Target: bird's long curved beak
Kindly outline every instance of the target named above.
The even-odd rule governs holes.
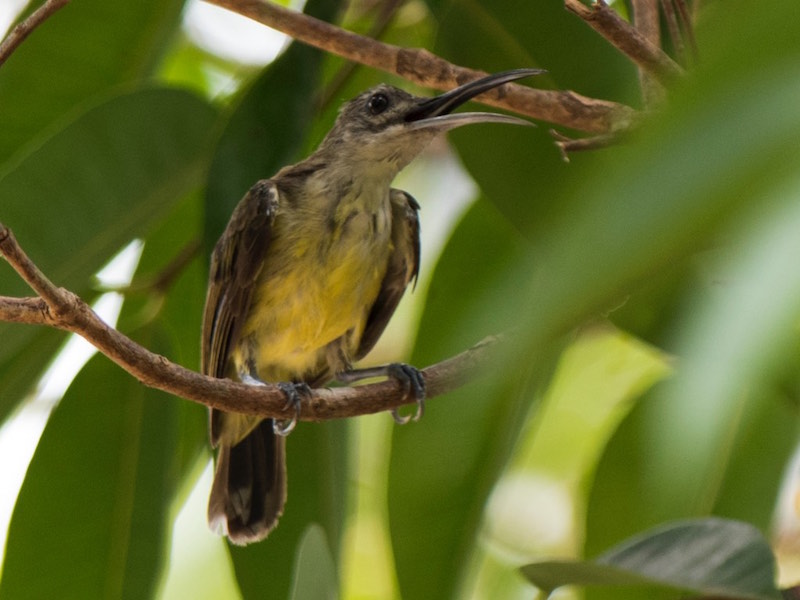
[[[426,99],[409,112],[405,119],[408,129],[436,128],[443,129],[449,129],[467,124],[485,122],[493,122],[528,125],[534,125],[528,121],[507,115],[481,112],[472,112],[451,114],[456,108],[482,93],[506,83],[530,76],[545,73],[542,69],[525,68],[506,71],[490,75],[463,85],[439,96],[430,99]]]

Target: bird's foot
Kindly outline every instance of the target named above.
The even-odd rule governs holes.
[[[310,387],[305,383],[282,382],[277,384],[286,397],[286,406],[294,408],[295,414],[292,418],[280,420],[278,419],[273,420],[273,430],[275,434],[284,437],[289,435],[295,427],[300,417],[302,400],[309,397],[312,392]]]
[[[286,407],[293,407],[295,411],[295,415],[290,419],[279,420],[274,418],[272,422],[274,433],[283,437],[288,436],[294,429],[300,416],[302,399],[310,396],[312,392],[310,387],[306,383],[281,382],[276,384],[279,389],[286,395]],[[268,385],[256,377],[247,373],[242,373],[239,378],[244,384],[263,386]]]
[[[392,377],[405,386],[408,396],[413,396],[416,402],[416,410],[414,414],[402,416],[397,408],[392,409],[391,413],[396,423],[402,425],[406,424],[411,421],[419,421],[424,414],[425,400],[425,383],[423,375],[416,367],[403,363],[391,363],[386,365],[345,371],[338,374],[335,378],[344,383],[350,383],[368,378],[380,376]]]

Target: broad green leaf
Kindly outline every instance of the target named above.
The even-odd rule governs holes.
[[[10,525],[0,588],[0,598],[17,600],[56,597],[65,599],[106,598],[145,598],[153,594],[165,554],[172,495],[175,491],[179,421],[185,404],[160,392],[147,389],[105,358],[97,355],[81,372],[51,416],[27,472]]]
[[[131,335],[152,331],[154,349],[174,362],[198,371],[200,362],[199,334],[207,282],[206,265],[204,258],[197,255],[182,267],[164,287],[146,289],[141,293],[128,295],[117,325],[120,330]],[[169,215],[145,238],[143,252],[138,264],[134,282],[151,281],[173,267],[176,257],[190,245],[196,244],[199,240],[202,228],[202,198],[200,192],[192,192],[180,200]],[[198,458],[207,451],[208,445],[206,407],[184,399],[177,429],[178,436],[176,489],[183,487],[185,477],[193,475]]]
[[[27,343],[23,344],[18,350],[16,355],[5,360],[0,367],[0,422],[4,422],[17,405],[19,400],[31,392],[51,359],[64,342],[65,334],[55,330],[42,328],[25,334],[30,336]],[[30,325],[12,325],[4,324],[0,326],[10,339],[12,329],[30,329]],[[87,297],[86,301],[92,301],[91,297]]]
[[[450,598],[458,596],[476,541],[486,498],[503,468],[524,420],[524,415],[540,381],[537,377],[529,381],[505,372],[500,378],[489,376],[428,403],[424,417],[420,422],[397,428],[393,431],[388,493],[390,530],[402,597]],[[497,271],[507,261],[514,261],[525,248],[523,240],[491,204],[481,200],[474,205],[459,224],[438,263],[430,287],[412,360],[413,364],[428,365],[466,348],[488,334],[498,332],[496,319],[470,320],[465,299],[493,285]]]
[[[173,36],[183,5],[183,0],[146,0],[110,4],[102,0],[82,0],[70,4],[54,14],[23,43],[0,70],[0,132],[0,165],[19,152],[28,153],[31,149],[30,143],[43,131],[52,129],[59,121],[113,87],[143,79],[152,71],[165,46]],[[28,12],[38,7],[41,2],[32,2]]]
[[[700,519],[669,524],[641,534],[613,548],[592,561],[553,561],[529,564],[521,568],[522,574],[547,593],[564,585],[609,585],[628,586],[659,585],[706,596],[756,600],[775,600],[781,597],[775,586],[775,561],[769,545],[758,530],[746,523],[716,519]]]
[[[319,524],[311,524],[307,528],[298,546],[294,574],[294,581],[291,600],[333,600],[339,597],[335,563],[326,539],[324,530]]]
[[[794,193],[786,193],[786,206],[761,217],[758,226],[749,218],[747,235],[730,237],[737,242],[718,270],[718,280],[728,283],[695,297],[694,310],[686,317],[676,346],[683,359],[675,377],[626,421],[611,443],[598,473],[590,504],[587,541],[590,551],[606,544],[611,539],[665,519],[713,512],[748,520],[767,530],[785,465],[796,445],[797,411],[771,388],[775,372],[785,365],[796,369],[797,317],[800,312],[800,281],[792,257],[800,253],[797,232],[800,227],[800,185],[796,185]],[[641,465],[644,474],[637,477],[624,474],[635,462]],[[615,517],[621,509],[628,516],[622,522]]]
[[[0,597],[147,597],[154,594],[166,561],[175,496],[206,444],[206,413],[202,407],[147,388],[104,357],[96,356],[75,380],[48,423],[18,499],[9,536],[7,558],[0,584]],[[197,363],[197,335],[205,283],[198,258],[173,280],[168,297],[159,302],[156,321],[152,317],[153,297],[137,296],[125,303],[120,319],[120,328],[133,332],[137,341],[170,358],[181,357]],[[171,246],[187,242],[200,231],[199,197],[193,195],[185,197],[148,239],[138,267],[150,273],[163,266]],[[80,554],[83,577],[76,577],[64,555]],[[36,587],[27,583],[33,565],[49,572]],[[47,558],[31,559],[30,554],[47,548]],[[61,562],[59,568],[44,562]]]
[[[40,143],[30,153],[0,170],[0,220],[14,231],[19,242],[28,254],[51,280],[82,295],[87,295],[92,276],[118,251],[134,238],[145,235],[187,191],[199,186],[205,168],[215,115],[210,105],[183,91],[153,88],[124,93],[98,104]],[[2,324],[0,332],[4,342],[0,348],[0,369],[16,356],[27,355],[41,367],[53,345],[28,349],[38,338],[35,327]],[[0,268],[0,286],[4,295],[31,295],[30,290],[5,263]],[[26,389],[18,381],[2,379],[0,383],[0,413],[7,413]]]
[[[563,3],[555,2],[532,3],[521,0],[501,0],[488,4],[470,0],[429,0],[428,4],[439,22],[436,51],[455,63],[490,71],[497,71],[518,67],[540,67],[548,70],[548,75],[542,79],[551,87],[574,90],[588,96],[628,102],[635,100],[636,78],[634,66],[605,40],[574,15],[565,10]],[[482,40],[480,44],[463,44],[465,38]],[[565,40],[569,40],[569,48],[565,47]]]

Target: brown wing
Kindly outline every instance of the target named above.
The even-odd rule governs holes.
[[[253,186],[239,203],[212,254],[208,288],[203,321],[201,363],[203,373],[220,378],[227,376],[229,355],[241,329],[248,311],[252,293],[263,263],[271,237],[272,226],[279,203],[278,191],[273,181],[261,180]],[[212,412],[212,441],[215,441],[214,417]]]
[[[392,189],[390,195],[392,214],[392,241],[394,250],[390,257],[388,267],[377,298],[370,311],[364,331],[356,355],[356,359],[362,358],[374,347],[389,321],[410,282],[416,279],[418,273],[420,256],[419,221],[418,216],[419,205],[412,196],[400,190]]]

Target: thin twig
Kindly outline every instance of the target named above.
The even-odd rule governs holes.
[[[620,138],[618,134],[603,134],[591,137],[574,139],[566,136],[554,129],[550,129],[549,133],[556,140],[555,144],[558,148],[564,162],[570,162],[569,153],[576,152],[600,149],[605,148],[618,143]]]
[[[301,42],[364,65],[390,73],[422,86],[446,91],[486,73],[452,64],[424,49],[408,49],[384,43],[345,30],[305,14],[287,9],[266,0],[207,0],[212,3],[239,13],[286,34]],[[637,112],[630,107],[613,102],[585,97],[570,91],[540,90],[516,84],[509,84],[478,97],[483,103],[581,131],[596,133],[604,133],[628,128],[637,121]]]
[[[217,379],[196,373],[147,350],[101,320],[86,302],[70,291],[56,286],[48,280],[24,252],[9,229],[0,224],[0,253],[40,297],[36,298],[18,298],[0,297],[0,320],[20,323],[44,325],[78,334],[130,374],[146,385],[217,409],[276,418],[292,418],[294,409],[287,406],[284,393],[277,385],[251,386],[225,379]],[[362,386],[314,390],[310,398],[303,401],[301,420],[314,421],[349,417],[385,411],[414,401],[402,384],[394,379]],[[489,338],[460,354],[422,370],[428,399],[458,388],[480,374],[492,355],[491,350],[498,338]]]
[[[602,0],[596,0],[591,7],[585,5],[578,0],[564,0],[567,9],[580,17],[637,65],[651,73],[661,83],[668,86],[670,82],[683,75],[683,69],[658,47],[648,42],[646,38],[622,18]]]
[[[4,63],[24,40],[26,39],[29,34],[59,9],[68,4],[70,0],[48,0],[23,21],[16,25],[5,39],[0,44],[0,66]]]

